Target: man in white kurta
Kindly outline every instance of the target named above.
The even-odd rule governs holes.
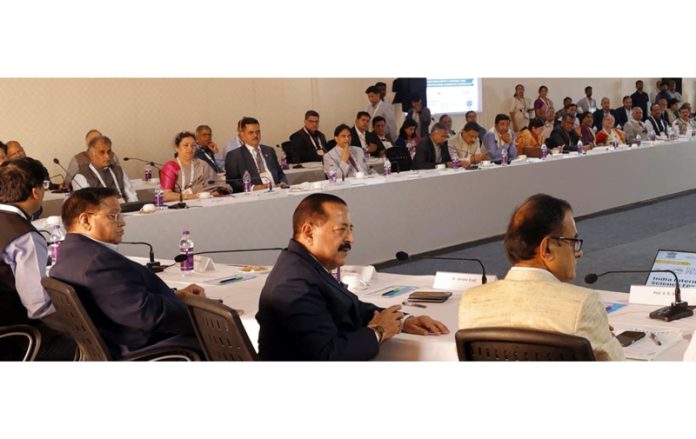
[[[531,197],[514,213],[504,240],[506,254],[513,264],[505,279],[470,289],[462,297],[459,308],[459,329],[479,327],[505,327],[528,328],[569,334],[585,338],[591,343],[596,360],[624,360],[624,355],[621,346],[611,332],[605,308],[595,291],[565,283],[575,278],[576,261],[582,256],[582,242],[579,238],[570,206],[566,202],[541,193]]]

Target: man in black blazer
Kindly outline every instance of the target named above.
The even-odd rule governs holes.
[[[94,187],[75,191],[63,205],[62,214],[63,223],[68,233],[60,248],[60,258],[50,271],[51,276],[74,287],[79,298],[114,358],[118,359],[127,354],[151,347],[179,346],[200,350],[186,307],[180,298],[189,295],[204,295],[203,289],[195,284],[175,292],[151,271],[117,252],[115,246],[121,242],[125,226],[118,201],[118,193],[112,189]]]
[[[566,152],[571,151],[577,151],[577,144],[580,139],[574,127],[575,116],[571,114],[565,114],[562,119],[561,125],[555,128],[545,143],[549,149],[552,149],[563,146],[562,150]]]
[[[262,360],[298,361],[335,360],[368,360],[376,356],[381,345],[401,331],[414,334],[445,334],[449,332],[446,326],[426,316],[410,317],[402,321],[404,315],[398,305],[385,309],[361,301],[330,273],[344,264],[353,242],[352,226],[348,208],[343,200],[331,194],[317,193],[306,197],[298,206],[293,215],[293,236],[286,249],[280,255],[266,281],[259,300],[259,309],[256,318],[260,325],[259,340],[259,355]]]
[[[315,110],[310,110],[305,113],[304,123],[304,127],[291,135],[290,138],[293,163],[310,162],[322,162],[324,154],[328,151],[326,148],[327,141],[325,136],[319,129],[320,116]]]
[[[251,177],[252,189],[257,190],[267,189],[272,180],[273,185],[287,185],[287,179],[282,168],[279,163],[274,148],[260,144],[261,137],[260,124],[254,117],[243,117],[239,125],[239,135],[243,145],[229,152],[225,158],[226,179],[235,192],[244,192],[243,178],[244,172],[248,171]]]
[[[610,99],[607,97],[603,97],[601,100],[601,108],[597,109],[593,115],[593,125],[599,132],[603,127],[603,119],[608,115],[615,116],[614,111],[610,107]]]
[[[618,108],[614,110],[614,114],[616,121],[616,125],[620,125],[622,127],[631,119],[632,105],[632,99],[628,96],[624,96],[622,101],[623,103],[623,107]]]
[[[443,164],[448,165],[452,160],[449,151],[447,142],[448,136],[448,131],[446,126],[438,122],[432,126],[430,135],[423,138],[416,146],[416,150],[412,165],[413,169],[431,169],[435,168],[437,164]],[[437,152],[435,148],[440,149]]]
[[[369,124],[371,117],[366,111],[359,111],[356,116],[355,124],[351,129],[351,145],[362,148],[364,152],[368,152],[373,156],[381,156],[386,149],[376,134],[368,131]]]
[[[646,122],[652,129],[656,136],[667,136],[667,130],[668,124],[663,118],[663,114],[662,107],[657,102],[651,106],[651,112]]]

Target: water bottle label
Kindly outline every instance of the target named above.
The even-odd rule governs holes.
[[[151,180],[152,176],[152,170],[150,169],[145,169],[144,176],[144,180],[145,182],[149,182]]]
[[[57,262],[59,254],[59,250],[60,242],[54,242],[50,247],[50,257],[51,255],[52,264],[54,264]]]
[[[155,203],[156,207],[162,207],[164,204],[164,199],[163,192],[159,191],[155,194]]]
[[[186,255],[186,259],[180,263],[180,267],[181,271],[193,271],[194,267],[194,261],[193,250],[191,249],[186,249],[181,251],[181,254]]]

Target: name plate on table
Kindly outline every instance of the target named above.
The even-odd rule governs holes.
[[[200,255],[194,255],[194,271],[200,273],[212,272],[216,271],[216,267],[212,258]]]
[[[433,288],[447,290],[466,290],[472,287],[477,286],[482,284],[482,275],[480,274],[461,273],[453,272],[443,272],[437,271],[433,284]],[[496,275],[487,275],[488,283],[497,280]]]
[[[638,304],[665,306],[670,305],[674,300],[674,287],[663,287],[636,285],[632,285],[630,289],[629,303]],[[683,288],[681,291],[681,297],[683,301],[696,305],[696,288]]]

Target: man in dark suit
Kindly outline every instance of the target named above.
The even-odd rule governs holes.
[[[667,127],[668,125],[663,118],[663,114],[662,107],[657,102],[651,106],[651,114],[646,123],[652,128],[651,130],[658,137],[662,136],[663,137],[667,136]]]
[[[73,286],[83,305],[115,359],[148,347],[180,346],[200,350],[185,306],[179,298],[189,295],[204,295],[203,288],[193,284],[175,292],[147,268],[130,260],[116,251],[116,245],[121,242],[125,225],[118,201],[118,194],[114,189],[95,187],[78,190],[64,203],[62,210],[62,221],[68,233],[60,248],[60,257],[51,270],[50,276]]]
[[[305,113],[304,123],[304,127],[291,135],[290,138],[293,163],[310,162],[322,162],[323,156],[327,151],[326,146],[327,142],[324,134],[319,129],[320,116],[315,110],[310,110]]]
[[[259,340],[259,355],[262,360],[310,360],[368,360],[377,355],[380,345],[402,331],[421,335],[450,333],[446,326],[426,316],[412,316],[402,321],[404,315],[398,305],[385,309],[361,301],[330,273],[344,264],[353,242],[352,226],[348,208],[343,200],[331,194],[317,193],[306,197],[298,206],[293,215],[293,237],[274,265],[261,293],[256,318],[260,325]]]
[[[643,111],[643,121],[647,120],[648,111],[649,95],[643,91],[644,85],[643,80],[637,80],[635,84],[637,90],[630,96],[632,100],[632,105],[640,107]]]
[[[385,149],[382,143],[376,135],[368,130],[370,120],[371,120],[370,114],[364,111],[357,112],[355,123],[351,130],[351,146],[354,146],[362,148],[364,152],[369,153],[373,156],[378,156],[382,155]]]
[[[574,128],[575,117],[571,114],[565,114],[562,119],[561,125],[555,128],[545,143],[550,150],[558,147],[562,147],[562,151],[577,151],[577,144],[579,140],[579,136]]]
[[[452,160],[449,153],[447,141],[448,137],[448,131],[446,126],[438,122],[432,126],[430,135],[423,138],[416,146],[416,150],[412,165],[413,169],[431,169],[435,168],[437,164],[444,164],[449,165]]]
[[[631,119],[632,103],[632,99],[628,96],[624,96],[622,101],[623,103],[623,107],[615,109],[614,114],[616,121],[616,125],[620,125],[622,127]]]
[[[243,177],[246,170],[251,175],[252,190],[260,190],[268,188],[271,183],[275,185],[287,185],[287,179],[279,163],[274,148],[260,144],[261,138],[260,124],[255,118],[245,117],[240,121],[239,136],[242,141],[242,146],[229,152],[225,158],[225,166],[228,183],[233,187],[234,192],[244,192]]]
[[[608,115],[614,116],[614,111],[610,107],[610,99],[607,97],[603,97],[601,100],[601,108],[596,111],[593,115],[593,125],[597,131],[601,130],[603,127],[602,123],[604,118]]]

